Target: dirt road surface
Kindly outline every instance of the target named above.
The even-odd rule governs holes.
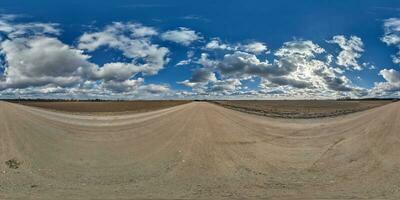
[[[144,113],[116,116],[84,116],[59,113],[21,105],[0,102],[0,193],[0,199],[189,199],[257,199],[261,198],[312,199],[358,199],[362,198],[379,199],[400,199],[400,103],[393,103],[369,110],[335,118],[304,120],[274,119],[239,112],[203,102],[195,102],[161,110]],[[14,158],[19,164],[17,169],[11,168],[4,163]]]

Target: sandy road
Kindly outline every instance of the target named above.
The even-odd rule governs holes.
[[[366,111],[335,118],[315,120],[294,120],[274,119],[247,114],[227,109],[208,103],[195,102],[153,112],[115,116],[81,116],[54,112],[13,104],[0,102],[0,199],[22,198],[43,199],[188,199],[299,198],[303,199],[318,198],[340,199],[357,198],[379,198],[400,199],[400,103],[394,103]],[[13,158],[23,162],[19,169],[9,169],[3,162]]]

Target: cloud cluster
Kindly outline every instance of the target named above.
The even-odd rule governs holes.
[[[116,22],[111,25],[106,26],[103,30],[95,32],[84,33],[79,39],[78,48],[91,52],[101,47],[104,47],[119,50],[122,52],[125,57],[131,59],[132,63],[115,63],[106,65],[112,67],[129,68],[134,73],[141,72],[145,74],[154,75],[168,62],[166,57],[169,52],[167,48],[157,46],[159,45],[151,43],[151,37],[157,35],[158,35],[157,31],[153,28],[134,23],[124,23]],[[145,64],[140,64],[141,59],[145,61]]]
[[[381,96],[400,95],[400,71],[393,69],[383,69],[376,75],[382,77],[383,82],[376,82],[373,88],[367,89],[356,86],[348,77],[348,73],[366,69],[370,65],[367,61],[361,64],[360,59],[364,50],[364,45],[360,37],[337,35],[326,42],[336,47],[337,54],[329,52],[318,44],[310,40],[296,39],[284,42],[280,48],[271,50],[266,43],[253,40],[245,42],[229,43],[217,38],[207,38],[192,29],[182,27],[175,30],[162,31],[155,28],[132,22],[115,22],[100,28],[93,28],[82,33],[73,45],[64,43],[60,38],[62,33],[57,23],[17,23],[18,16],[0,16],[0,95],[13,97],[17,95],[49,97],[108,98],[135,98],[204,96],[213,97],[264,97],[305,98],[333,98],[345,96],[359,97],[364,96]],[[150,76],[155,76],[166,67],[171,59],[171,49],[166,47],[172,43],[183,45],[179,48],[187,49],[187,59],[175,62],[177,66],[185,66],[191,69],[191,76],[176,80],[179,85],[187,86],[185,90],[178,91],[171,89],[168,84],[149,84],[145,81]],[[384,21],[384,36],[380,39],[388,45],[392,45],[400,49],[400,19],[392,18]],[[122,55],[122,59],[106,61],[101,64],[94,62],[98,51],[112,51]],[[394,63],[400,63],[400,53],[393,56]],[[177,46],[172,45],[172,50]]]
[[[400,19],[398,18],[391,18],[384,20],[384,31],[385,33],[381,40],[388,45],[392,45],[397,47],[398,49],[398,51],[396,55],[392,55],[393,61],[394,63],[399,64],[400,64]]]
[[[284,43],[283,46],[274,52],[274,58],[273,62],[258,57],[260,51],[244,51],[244,45],[230,45],[221,43],[219,40],[213,39],[206,44],[204,49],[208,51],[212,49],[219,50],[226,52],[221,58],[209,59],[209,54],[203,53],[199,59],[192,63],[199,64],[202,68],[198,69],[192,74],[192,78],[179,83],[191,87],[198,93],[216,95],[212,92],[218,91],[217,95],[283,95],[292,96],[296,95],[300,96],[305,94],[338,96],[345,95],[363,95],[365,92],[360,88],[355,87],[349,79],[337,72],[334,67],[330,67],[330,61],[317,59],[322,54],[326,52],[323,48],[309,40],[296,40]],[[260,79],[260,90],[256,91],[246,89],[242,82],[247,81],[254,81],[254,79]],[[217,80],[215,74],[218,74],[220,78]],[[264,47],[262,51],[267,51]]]
[[[2,56],[4,72],[0,77],[0,90],[4,94],[12,90],[25,94],[31,94],[25,91],[33,91],[41,93],[55,93],[55,91],[73,94],[83,91],[98,95],[105,94],[112,95],[116,93],[125,94],[149,93],[153,94],[157,93],[168,92],[170,88],[166,85],[144,84],[144,78],[134,78],[140,73],[144,76],[157,74],[167,62],[168,49],[152,43],[151,37],[159,34],[156,30],[152,28],[133,23],[114,23],[97,32],[84,33],[79,39],[77,47],[71,46],[64,43],[57,38],[60,32],[57,28],[57,24],[30,23],[26,24],[17,23],[3,18],[0,21],[0,33],[4,35],[0,43],[0,52]],[[87,54],[96,50],[101,47],[109,48],[121,51],[130,62],[111,62],[100,66],[90,61],[91,56]]]
[[[370,92],[371,97],[372,96],[395,97],[400,96],[400,71],[393,69],[385,69],[380,70],[379,75],[385,80],[382,82],[375,82],[373,87]],[[390,18],[385,20],[383,25],[384,29],[384,36],[380,39],[386,44],[392,46],[397,46],[398,52],[394,55],[392,55],[393,62],[396,64],[400,64],[400,19],[396,18]]]
[[[79,83],[84,76],[90,78],[92,71],[95,67],[93,64],[87,61],[89,57],[79,50],[71,48],[58,40],[51,37],[36,36],[31,38],[18,38],[3,41],[0,45],[1,52],[4,56],[7,68],[5,70],[3,79],[0,83],[0,89],[11,88],[25,88],[33,86],[41,86],[51,84],[55,86],[67,87]]]
[[[356,36],[351,36],[348,40],[345,36],[341,35],[336,35],[338,36],[334,36],[332,40],[328,41],[330,43],[334,43],[339,45],[341,49],[342,49],[337,57],[336,64],[337,64],[346,68],[346,69],[350,69],[352,68],[358,70],[362,70],[362,66],[358,63],[357,59],[361,58],[361,53],[364,52],[363,46],[364,46],[363,42],[362,42],[361,38],[360,38]]]

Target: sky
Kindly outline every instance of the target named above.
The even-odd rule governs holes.
[[[347,97],[358,98],[381,97],[400,97],[400,0],[319,0],[244,0],[205,0],[201,1],[189,0],[112,0],[61,1],[47,0],[1,0],[0,5],[0,98],[39,98],[110,99],[193,99],[197,98],[216,99],[333,99]]]

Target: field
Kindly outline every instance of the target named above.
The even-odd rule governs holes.
[[[43,103],[47,109],[0,101],[0,199],[400,199],[400,102],[389,103],[378,107],[373,103],[368,104],[375,108],[337,117],[318,119],[302,119],[272,118],[240,112],[207,102],[191,102],[149,112],[118,113],[99,115],[91,115],[54,111],[60,103]],[[94,111],[92,103],[85,103],[83,108],[71,112]],[[281,109],[294,110],[294,105],[280,105]],[[65,111],[72,111],[67,105],[77,106],[78,104],[61,104]],[[103,108],[107,113],[115,108]],[[359,104],[353,101],[350,107]],[[335,110],[330,103],[329,110]],[[101,104],[94,103],[99,109]],[[109,106],[114,103],[102,104]]]
[[[289,118],[309,118],[332,117],[352,113],[369,109],[384,105],[393,102],[389,100],[375,100],[367,101],[369,100],[357,101],[345,101],[323,100],[292,100],[288,101],[282,100],[272,100],[268,101],[256,100],[235,100],[233,101],[214,101],[216,104],[236,110],[270,117]]]
[[[103,101],[99,102],[81,101],[80,102],[74,101],[53,101],[55,102],[47,101],[21,101],[20,104],[30,106],[48,109],[67,112],[82,113],[102,113],[125,112],[143,112],[157,110],[175,106],[187,103],[191,101],[167,100],[163,101]]]

